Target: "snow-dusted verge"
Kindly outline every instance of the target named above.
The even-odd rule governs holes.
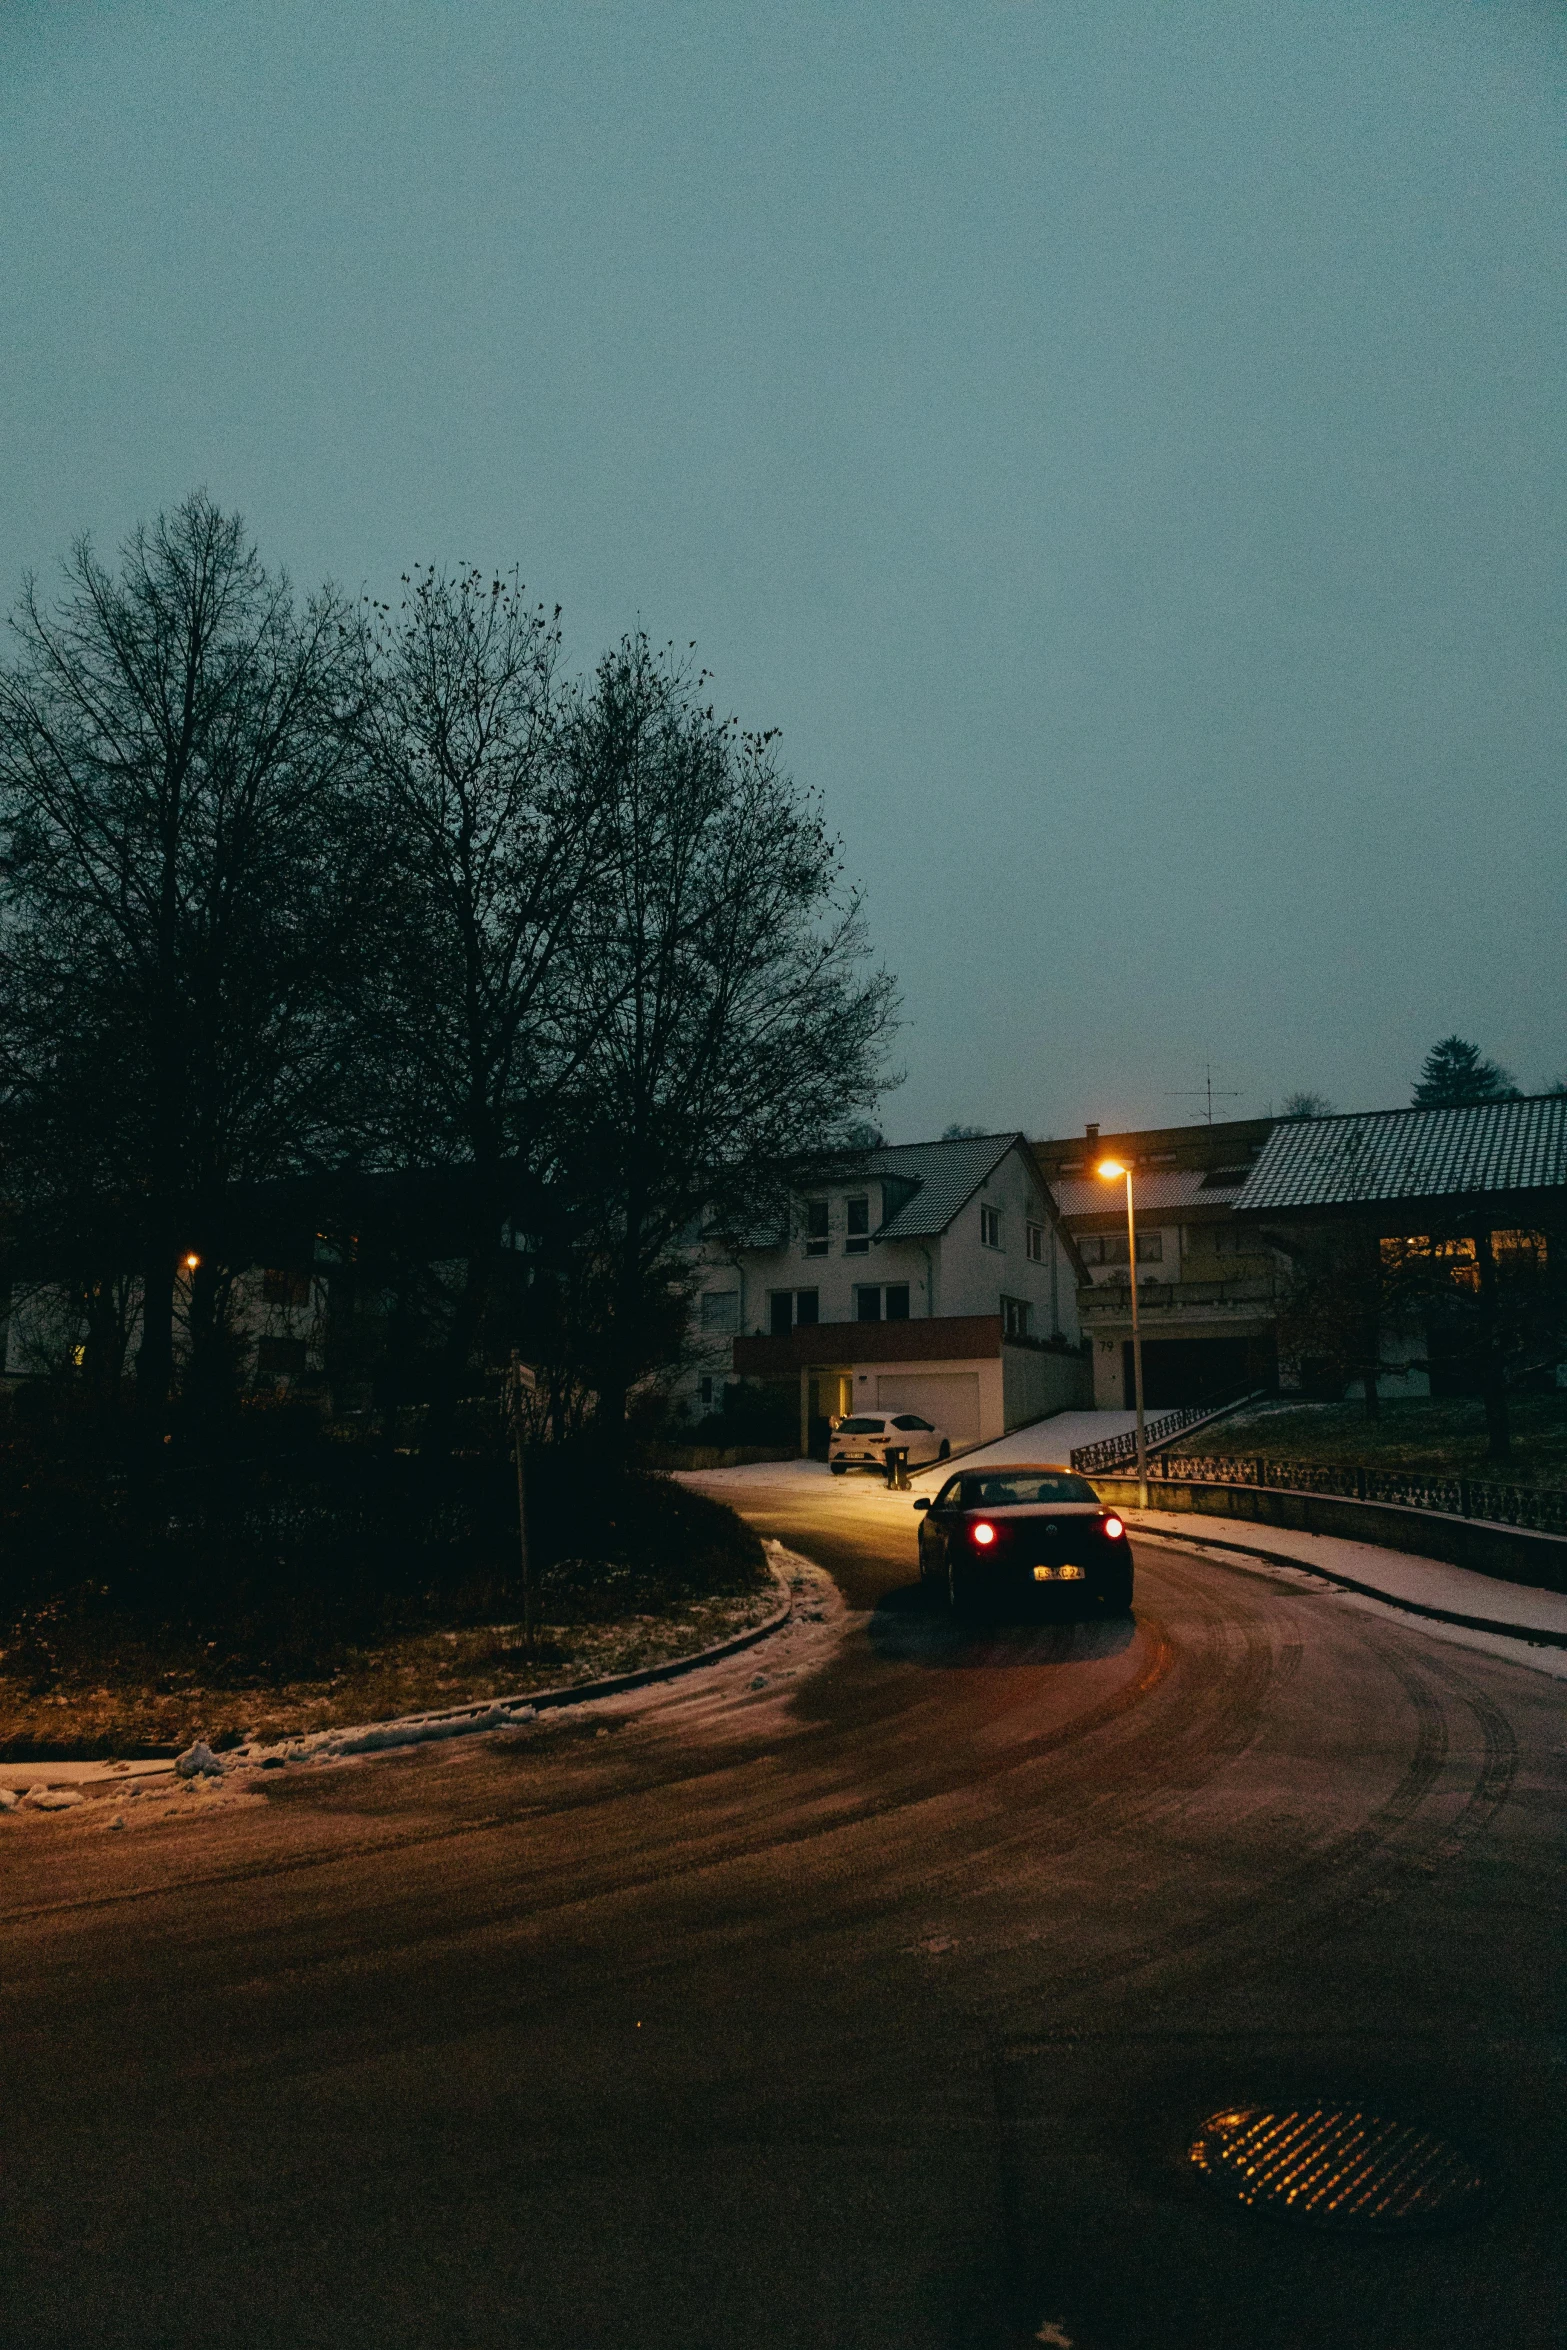
[[[779,1546],[767,1543],[768,1563],[781,1604],[762,1622],[695,1653],[598,1680],[412,1715],[394,1721],[335,1728],[268,1746],[250,1744],[236,1749],[222,1759],[229,1767],[252,1768],[373,1753],[522,1726],[543,1713],[665,1681],[737,1653],[768,1637],[787,1621],[794,1605],[792,1589],[775,1556]]]
[[[248,1743],[220,1755],[199,1740],[159,1774],[198,1784],[232,1774],[376,1753],[462,1737],[523,1727],[544,1714],[623,1694],[682,1676],[748,1649],[783,1628],[795,1607],[795,1582],[788,1570],[797,1563],[775,1542],[764,1544],[778,1604],[763,1621],[691,1654],[600,1679],[408,1716],[397,1720],[338,1727],[270,1744]],[[12,1787],[0,1785],[0,1816],[24,1806],[45,1810],[64,1810],[83,1800],[76,1789],[43,1783],[50,1766],[25,1766],[30,1785],[22,1789],[22,1771],[16,1771]],[[106,1775],[117,1767],[100,1763],[87,1769]]]

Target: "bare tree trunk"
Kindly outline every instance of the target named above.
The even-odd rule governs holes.
[[[165,1433],[173,1381],[173,1299],[176,1241],[173,1216],[163,1207],[154,1207],[143,1265],[142,1333],[137,1356],[136,1377],[137,1412],[145,1435],[152,1443],[160,1443]]]

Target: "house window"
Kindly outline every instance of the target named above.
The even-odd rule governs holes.
[[[884,1285],[860,1285],[855,1288],[856,1318],[863,1322],[906,1320],[910,1318],[910,1286],[906,1283]]]
[[[807,1200],[805,1210],[806,1256],[826,1256],[829,1246],[829,1203],[826,1199]]]
[[[869,1197],[850,1197],[846,1202],[847,1218],[845,1252],[852,1254],[866,1254],[869,1250]]]
[[[1126,1266],[1129,1262],[1128,1240],[1124,1233],[1079,1235],[1078,1246],[1085,1263],[1092,1265]],[[1163,1254],[1161,1230],[1137,1235],[1137,1254],[1139,1263],[1162,1263]]]
[[[263,1301],[268,1305],[291,1307],[303,1307],[309,1304],[311,1279],[309,1274],[282,1268],[266,1268],[263,1274]]]
[[[1003,1295],[1000,1301],[1004,1335],[1014,1339],[1028,1336],[1031,1308],[1027,1301]]]
[[[819,1320],[819,1292],[814,1289],[797,1291],[774,1291],[769,1293],[770,1333],[775,1336],[787,1335],[793,1326],[815,1326]]]
[[[1026,1227],[1026,1255],[1031,1262],[1041,1263],[1046,1260],[1045,1228],[1035,1222],[1027,1222]]]
[[[700,1328],[705,1333],[733,1333],[738,1329],[739,1309],[738,1290],[728,1290],[703,1292],[700,1301]]]
[[[980,1209],[980,1234],[982,1245],[997,1249],[1001,1249],[1001,1219],[999,1211],[983,1204]]]

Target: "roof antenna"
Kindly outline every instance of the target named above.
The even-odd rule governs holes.
[[[1234,1089],[1214,1088],[1211,1062],[1205,1062],[1205,1084],[1203,1088],[1184,1091],[1166,1097],[1177,1099],[1195,1099],[1204,1103],[1205,1107],[1201,1114],[1211,1126],[1214,1119],[1214,1105],[1216,1101],[1242,1099],[1244,1094]]]

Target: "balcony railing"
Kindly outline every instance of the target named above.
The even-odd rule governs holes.
[[[1277,1304],[1277,1285],[1267,1275],[1223,1280],[1180,1282],[1139,1281],[1138,1289],[1139,1314],[1167,1314],[1173,1311],[1194,1310],[1205,1312],[1270,1309]],[[1084,1317],[1107,1316],[1127,1317],[1130,1313],[1130,1285],[1123,1279],[1078,1290],[1079,1310]]]

